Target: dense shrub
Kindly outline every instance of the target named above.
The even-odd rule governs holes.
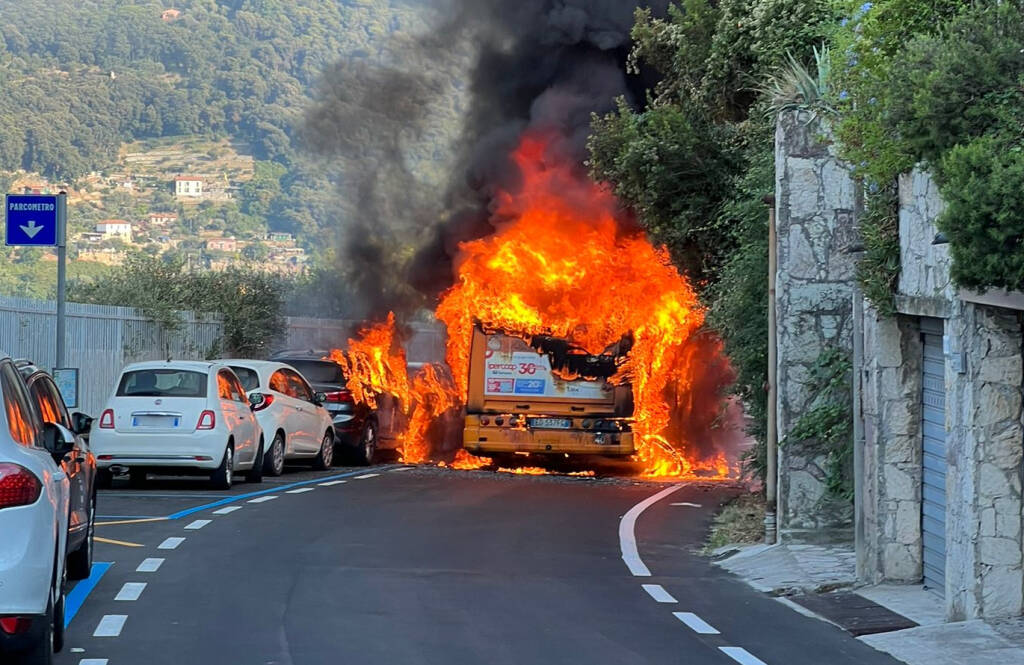
[[[946,208],[938,224],[949,239],[952,259],[952,278],[962,286],[979,289],[995,286],[1013,290],[1024,290],[1024,156],[1021,144],[1010,145],[996,136],[986,136],[952,148],[945,156],[937,172]]]
[[[837,127],[843,153],[874,188],[889,188],[898,174],[921,164],[935,175],[943,199],[949,204],[937,223],[950,239],[953,280],[962,286],[1021,288],[1020,238],[1024,235],[1024,219],[1011,211],[1020,209],[1020,153],[1024,128],[1024,4],[1018,0],[996,3],[973,3],[962,0],[885,0],[856,7],[837,35],[837,102],[841,112]],[[893,245],[898,242],[893,205],[883,197],[875,198],[881,207],[870,210],[861,225],[866,242],[866,266],[859,271],[862,285],[879,309],[886,310],[885,293],[894,287],[898,261],[893,261]]]

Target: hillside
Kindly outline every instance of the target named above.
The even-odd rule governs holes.
[[[203,202],[203,218],[190,231],[223,229],[253,238],[274,230],[293,234],[301,245],[319,254],[333,245],[334,231],[350,209],[338,188],[355,165],[315,159],[299,139],[302,118],[325,67],[385,63],[394,57],[394,40],[423,30],[426,21],[420,4],[393,0],[90,0],[0,0],[0,166],[7,188],[36,180],[79,192],[72,223],[81,231],[103,218],[124,216],[134,223],[149,213],[181,208],[173,198],[173,176],[197,171],[224,186],[225,197]],[[413,167],[428,175],[435,172],[456,125],[453,105],[447,118],[443,111],[421,150],[412,153]],[[116,191],[125,182],[132,183],[131,191]]]

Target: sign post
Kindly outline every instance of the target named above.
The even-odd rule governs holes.
[[[55,367],[63,367],[65,363],[65,308],[66,248],[67,196],[64,191],[56,195],[21,195],[7,194],[5,202],[6,230],[4,243],[8,246],[23,246],[56,247],[58,260],[57,289],[56,352]]]

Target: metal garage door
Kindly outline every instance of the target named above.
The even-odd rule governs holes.
[[[945,531],[946,496],[946,439],[945,416],[945,366],[943,350],[943,321],[939,319],[921,318],[921,328],[923,347],[922,430],[923,434],[923,486],[922,519],[924,584],[930,590],[942,595],[945,589],[946,536]]]

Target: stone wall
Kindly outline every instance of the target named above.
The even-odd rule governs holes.
[[[900,176],[898,185],[899,197],[899,224],[901,265],[898,292],[903,297],[938,299],[948,303],[956,297],[949,275],[950,260],[948,244],[932,244],[938,233],[935,221],[944,208],[937,186],[928,174],[919,170]]]
[[[776,294],[778,329],[778,439],[782,441],[814,397],[809,387],[810,370],[823,350],[834,345],[849,351],[852,347],[852,285],[855,257],[847,251],[854,241],[855,185],[846,167],[837,158],[833,144],[821,138],[827,131],[812,115],[794,112],[781,115],[776,131],[776,204],[778,264]],[[824,486],[823,456],[813,447],[785,441],[779,451],[778,519],[781,538],[792,540],[828,538],[836,535],[833,529],[850,527],[850,506],[826,500]]]
[[[962,316],[947,322],[949,334],[959,337],[968,362],[962,373],[947,362],[947,380],[958,407],[947,410],[947,426],[950,431],[947,485],[947,614],[951,620],[1019,615],[1024,609],[1024,575],[1022,541],[1021,461],[1024,450],[1024,426],[1022,422],[1022,345],[1024,341],[1019,313],[994,307],[966,304]]]
[[[951,620],[1015,616],[1024,611],[1024,503],[1022,499],[1022,453],[1024,449],[1024,422],[1021,312],[965,301],[949,279],[949,246],[936,243],[935,219],[942,212],[942,202],[929,175],[916,171],[899,179],[901,272],[896,303],[899,315],[881,319],[868,307],[863,321],[864,357],[861,411],[864,419],[864,504],[865,541],[858,554],[858,568],[864,581],[920,582],[921,575],[921,364],[920,317],[944,318],[947,468],[946,473],[946,616]]]
[[[922,578],[921,517],[922,471],[921,416],[920,410],[922,347],[917,321],[909,317],[881,317],[872,308],[865,308],[863,327],[865,352],[861,404],[864,421],[864,473],[862,506],[865,538],[858,553],[858,570],[862,579],[868,582],[917,582]]]

